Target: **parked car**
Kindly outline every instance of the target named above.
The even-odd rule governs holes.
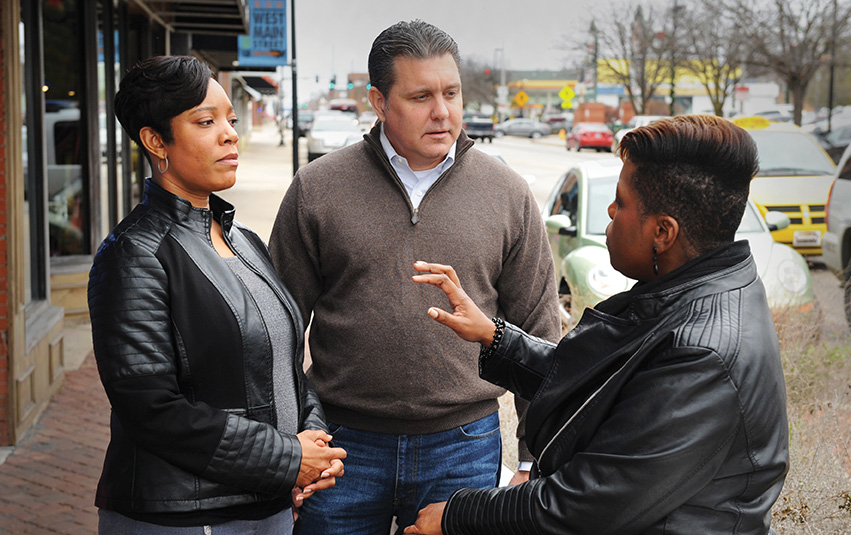
[[[552,132],[556,133],[562,130],[568,131],[572,127],[574,119],[574,113],[558,113],[556,114],[545,114],[541,117],[541,121],[549,125]]]
[[[485,141],[492,142],[495,134],[493,121],[490,116],[470,113],[463,114],[463,122],[462,126],[468,137]]]
[[[567,150],[576,150],[577,152],[585,148],[594,148],[597,152],[604,151],[611,151],[613,144],[613,133],[605,123],[580,122],[575,124],[566,137],[566,146]]]
[[[347,113],[319,115],[314,119],[307,136],[308,148],[308,162],[312,161],[323,155],[345,146],[350,138],[360,138],[363,134],[356,118]]]
[[[518,118],[516,119],[511,119],[495,125],[494,130],[495,137],[501,137],[505,135],[528,137],[538,139],[543,136],[551,134],[551,129],[548,125],[536,120],[524,118]]]
[[[613,152],[617,149],[617,145],[627,132],[638,127],[647,125],[658,119],[664,118],[667,116],[657,115],[634,115],[626,124],[615,133],[612,141],[611,150]]]
[[[735,123],[748,131],[756,143],[759,155],[759,170],[751,185],[751,195],[763,215],[771,211],[783,212],[790,218],[791,223],[787,228],[775,230],[772,235],[779,242],[793,247],[804,256],[817,256],[822,254],[822,235],[826,229],[825,216],[825,207],[836,166],[814,138],[792,123],[771,122],[762,117],[734,118]]]
[[[830,190],[826,210],[827,228],[823,240],[823,259],[826,266],[843,282],[844,292],[844,305],[846,320],[851,328],[851,145],[845,150],[837,168],[834,181]]]
[[[297,120],[298,128],[298,137],[306,137],[309,131],[312,122],[314,118],[314,112],[307,110],[298,110],[297,114],[298,114]]]
[[[622,166],[621,159],[614,158],[582,162],[564,173],[555,185],[542,210],[556,268],[564,325],[571,325],[580,317],[584,310],[615,294],[629,289],[635,282],[615,270],[611,265],[606,243],[605,229],[610,221],[607,208],[614,199],[616,186]],[[771,212],[764,220],[753,201],[749,202],[735,238],[749,241],[759,274],[766,288],[769,304],[773,307],[792,307],[801,313],[814,309],[814,300],[809,269],[804,258],[790,247],[774,242],[770,229],[790,224],[788,217],[781,213]]]
[[[809,131],[833,160],[838,163],[844,152],[851,142],[851,114],[846,114],[844,119],[832,121],[830,132],[827,131],[827,121],[820,121],[817,123],[813,123],[806,128],[802,127],[805,131]]]

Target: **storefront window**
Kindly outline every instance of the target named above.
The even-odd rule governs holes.
[[[84,67],[81,55],[81,42],[78,6],[78,0],[42,0],[42,12],[45,114],[44,123],[47,163],[47,182],[49,254],[54,257],[89,253],[89,218],[88,183],[84,165],[87,149],[81,119],[81,106],[85,101],[85,89],[82,77]]]
[[[22,129],[23,163],[24,185],[23,232],[24,259],[32,259],[32,252],[35,248],[31,242],[34,234],[31,228],[32,219],[30,214],[31,194],[29,185],[28,160],[28,130],[26,122],[27,103],[26,98],[26,84],[23,83],[21,94]],[[30,260],[25,271],[25,290],[24,303],[29,304],[33,298],[33,286],[35,263]],[[19,24],[19,41],[20,61],[22,70],[26,70],[25,35],[25,26],[22,20]],[[24,75],[21,80],[25,80]]]

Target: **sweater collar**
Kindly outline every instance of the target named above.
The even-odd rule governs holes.
[[[235,212],[234,206],[215,194],[211,194],[209,200],[210,209],[193,207],[189,201],[166,190],[148,178],[145,182],[145,190],[142,204],[153,207],[165,213],[180,222],[201,231],[205,231],[211,217],[219,222],[224,233],[229,233],[233,223]]]

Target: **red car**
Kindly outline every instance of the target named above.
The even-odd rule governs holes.
[[[580,122],[582,123],[576,123],[566,137],[566,144],[567,150],[574,150],[578,151],[584,148],[595,148],[598,152],[604,150],[611,151],[613,140],[613,134],[606,124],[600,123]]]

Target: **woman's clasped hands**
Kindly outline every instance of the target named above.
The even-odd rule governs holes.
[[[302,451],[301,463],[296,487],[293,491],[293,502],[296,507],[300,506],[304,499],[309,498],[314,492],[334,487],[337,478],[344,474],[344,466],[342,461],[347,455],[345,449],[329,446],[332,436],[320,430],[305,430],[297,435]]]

